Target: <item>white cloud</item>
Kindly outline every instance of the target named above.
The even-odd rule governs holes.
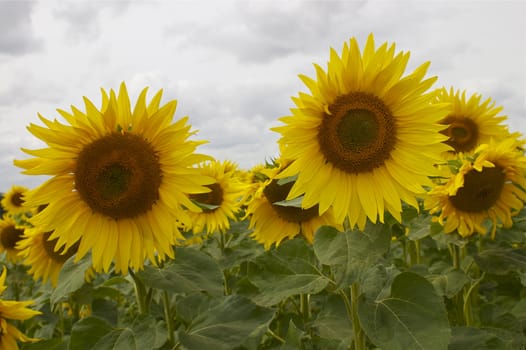
[[[99,104],[101,87],[118,89],[119,83],[125,80],[133,100],[145,86],[150,86],[149,97],[162,87],[165,101],[178,99],[176,119],[188,114],[191,123],[199,132],[194,139],[208,139],[210,143],[198,149],[221,159],[230,159],[247,168],[277,154],[277,134],[268,129],[280,124],[277,119],[288,114],[293,104],[289,98],[306,89],[296,75],[301,73],[314,76],[313,61],[325,67],[331,46],[339,52],[344,42],[355,35],[362,46],[368,34],[374,32],[377,43],[396,42],[398,50],[411,51],[409,70],[430,59],[429,75],[439,75],[437,86],[450,85],[492,98],[508,115],[511,129],[526,132],[526,24],[523,19],[526,3],[515,1],[424,1],[255,1],[98,1],[94,3],[86,1],[24,2],[8,7],[0,0],[0,30],[13,28],[11,33],[0,36],[0,163],[3,176],[0,180],[0,191],[16,183],[38,183],[34,176],[19,176],[20,170],[12,165],[12,159],[24,157],[19,147],[38,148],[38,142],[24,127],[31,122],[38,123],[37,112],[51,119],[58,117],[55,108],[68,109],[71,104],[82,108],[82,95]]]

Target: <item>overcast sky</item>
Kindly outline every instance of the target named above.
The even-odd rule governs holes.
[[[120,82],[125,81],[133,102],[142,88],[150,86],[150,98],[159,88],[164,90],[163,101],[179,100],[175,119],[188,115],[194,128],[200,131],[194,139],[206,139],[211,143],[198,149],[221,160],[230,158],[245,169],[278,155],[277,134],[268,129],[280,124],[277,119],[288,114],[293,104],[289,98],[306,89],[297,76],[301,73],[314,76],[313,62],[325,67],[331,46],[340,52],[344,42],[354,35],[362,48],[368,34],[373,31],[377,43],[395,42],[398,50],[411,51],[409,70],[427,61],[432,61],[427,75],[440,77],[434,87],[451,86],[489,97],[503,107],[511,130],[526,133],[526,1],[293,1],[278,0],[236,1],[84,1],[77,0],[45,1],[0,0],[0,192],[5,192],[14,184],[34,187],[43,181],[42,177],[23,175],[11,162],[26,157],[19,147],[39,148],[43,145],[25,129],[30,122],[41,124],[36,113],[41,113],[48,118],[59,118],[56,108],[69,110],[70,104],[83,108],[82,95],[100,105],[100,87],[118,89]]]

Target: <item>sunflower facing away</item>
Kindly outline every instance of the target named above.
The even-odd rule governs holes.
[[[19,329],[7,322],[7,320],[26,320],[42,313],[41,312],[27,308],[27,306],[31,305],[34,301],[7,301],[0,298],[0,349],[11,350],[18,350],[17,340],[23,342],[29,342],[36,341],[39,339],[30,338],[23,334]],[[7,270],[5,267],[0,277],[0,296],[6,289],[5,283]]]
[[[444,230],[447,234],[456,230],[461,236],[466,237],[475,233],[484,234],[488,231],[484,224],[488,219],[492,224],[492,236],[495,235],[497,224],[501,222],[504,227],[512,226],[512,215],[516,214],[523,206],[526,196],[526,158],[522,152],[517,149],[518,143],[513,137],[498,143],[491,142],[480,146],[475,151],[475,158],[465,155],[461,158],[462,164],[458,172],[450,177],[447,183],[438,185],[431,189],[425,201],[425,206],[431,214],[437,215],[437,221],[444,226]]]
[[[3,218],[0,221],[0,253],[5,252],[7,260],[13,263],[17,262],[21,259],[19,255],[20,251],[17,247],[17,243],[22,239],[24,232],[24,228],[18,226],[14,219],[10,215],[4,214]]]
[[[266,168],[261,170],[261,175],[265,176],[267,180],[260,182],[258,187],[247,206],[246,216],[250,218],[249,228],[254,229],[251,236],[258,242],[263,244],[265,249],[269,249],[274,244],[279,245],[284,239],[291,239],[301,234],[309,243],[313,242],[315,231],[320,227],[324,225],[331,225],[339,229],[344,229],[335,221],[332,209],[329,209],[320,215],[317,206],[306,209],[293,205],[288,205],[286,200],[290,190],[295,182],[289,181],[283,184],[276,176],[284,167],[277,167],[273,169]]]
[[[237,165],[229,161],[219,162],[214,160],[200,165],[199,168],[201,174],[214,178],[215,182],[206,186],[210,189],[210,192],[190,195],[190,199],[203,205],[202,212],[191,212],[189,213],[192,224],[192,229],[194,233],[198,234],[204,231],[208,234],[215,232],[224,232],[230,228],[230,220],[235,220],[242,204],[241,200],[244,194],[245,186],[236,176]]]
[[[29,190],[25,187],[16,185],[13,185],[10,189],[4,196],[1,202],[2,207],[6,209],[9,214],[14,215],[22,213],[27,212],[27,208],[24,205],[23,195]]]
[[[504,107],[496,107],[494,102],[489,98],[481,102],[482,97],[478,94],[474,94],[467,99],[465,90],[461,94],[459,90],[441,88],[436,91],[436,103],[449,103],[449,108],[448,115],[439,122],[447,127],[440,132],[448,137],[448,140],[444,142],[454,149],[447,152],[453,155],[459,152],[473,152],[480,144],[487,143],[492,139],[496,141],[502,140],[510,136],[507,126],[500,124],[508,118],[499,114]]]
[[[286,177],[298,174],[298,178],[290,192],[289,199],[304,195],[302,204],[305,209],[319,205],[319,212],[323,213],[332,205],[337,220],[342,223],[347,216],[352,227],[357,225],[363,230],[367,218],[374,223],[379,219],[383,223],[385,210],[401,221],[401,200],[417,208],[415,196],[424,193],[423,186],[430,185],[428,176],[437,173],[432,164],[440,162],[440,154],[450,148],[442,143],[447,138],[439,132],[444,128],[439,123],[445,116],[446,106],[431,103],[434,95],[426,92],[435,81],[436,77],[423,80],[430,62],[421,65],[410,75],[402,77],[409,58],[409,53],[395,53],[395,45],[384,44],[376,49],[372,33],[368,38],[362,54],[354,37],[345,44],[340,57],[332,48],[327,72],[315,64],[317,76],[316,80],[300,75],[302,80],[310,90],[310,94],[304,93],[293,99],[297,107],[291,110],[293,115],[280,118],[286,125],[272,128],[283,135],[279,141],[282,156],[293,161],[281,176]]]
[[[52,232],[47,240],[56,240],[56,249],[68,250],[79,242],[76,262],[91,249],[93,266],[97,270],[107,271],[114,260],[116,271],[125,273],[129,268],[142,269],[145,257],[153,261],[173,256],[173,245],[177,238],[182,238],[175,224],[176,219],[187,220],[187,215],[181,208],[200,211],[199,207],[189,200],[188,194],[210,191],[205,186],[213,180],[202,175],[194,166],[210,158],[193,152],[204,141],[191,141],[187,138],[192,135],[186,116],[172,124],[177,102],[174,100],[160,106],[162,90],[157,93],[150,102],[146,103],[146,88],[141,93],[132,111],[126,87],[123,82],[117,95],[112,89],[108,94],[102,89],[102,106],[100,110],[84,97],[86,113],[72,106],[72,113],[57,110],[68,124],[38,116],[45,126],[30,124],[28,130],[47,144],[48,148],[33,150],[23,149],[27,154],[36,157],[24,160],[15,160],[15,165],[25,169],[24,173],[34,175],[52,175],[50,179],[25,195],[29,206],[49,205],[31,219],[31,223],[44,232]]]

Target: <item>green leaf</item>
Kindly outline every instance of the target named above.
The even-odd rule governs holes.
[[[341,297],[332,293],[320,307],[320,311],[311,325],[317,329],[317,333],[321,338],[328,339],[335,339],[344,341],[348,345],[350,344],[352,337],[352,325],[349,317],[347,313],[345,305]]]
[[[67,339],[53,338],[55,339],[49,339],[43,340],[33,343],[23,343],[21,350],[67,350],[68,346]]]
[[[248,277],[251,283],[257,287],[261,292],[252,299],[260,305],[267,306],[274,305],[286,298],[293,295],[312,293],[318,293],[326,287],[329,281],[318,269],[318,263],[311,247],[302,239],[293,239],[282,244],[275,250],[270,250],[256,259],[254,264],[251,268]]]
[[[368,223],[363,231],[356,230],[344,232],[340,232],[334,228],[329,226],[323,226],[316,232],[313,245],[315,253],[321,263],[326,265],[330,265],[335,275],[337,285],[343,287],[351,285],[356,279],[361,277],[366,269],[377,263],[383,254],[387,252],[390,246],[391,238],[391,233],[388,225],[378,224],[372,224]]]
[[[489,273],[500,275],[504,275],[512,271],[522,270],[526,269],[526,248],[489,248],[491,249],[486,249],[474,256],[475,261],[480,268],[480,269]]]
[[[146,266],[143,270],[136,273],[146,286],[166,290],[175,293],[183,293],[199,291],[205,291],[214,295],[223,295],[223,275],[217,263],[209,255],[190,247],[185,247],[181,248],[176,248],[175,259],[168,262],[162,267]]]
[[[239,295],[233,295],[224,297],[210,298],[207,309],[200,312],[191,320],[191,324],[185,329],[179,329],[178,334],[180,343],[189,350],[212,349],[222,350],[220,349],[230,350],[242,344],[252,333],[257,328],[263,325],[268,325],[272,318],[274,313],[272,310],[258,306],[253,303],[249,300]]]
[[[95,344],[104,336],[112,331],[113,327],[109,323],[102,319],[95,317],[88,317],[83,319],[82,319],[75,323],[72,328],[69,349],[72,350],[88,350],[93,349]]]
[[[68,259],[65,263],[60,272],[57,286],[53,291],[50,297],[50,302],[53,304],[66,299],[70,293],[74,292],[81,288],[85,283],[85,273],[87,269],[91,267],[91,255],[87,254],[75,264],[74,262],[75,256]]]
[[[524,347],[515,342],[510,334],[504,330],[490,328],[460,327],[452,327],[452,338],[450,342],[448,350],[510,350],[521,349]]]
[[[410,272],[405,272],[396,276],[391,287],[391,296],[375,300],[367,300],[363,294],[360,298],[358,305],[358,313],[362,327],[372,342],[378,347],[393,350],[409,350],[413,349],[426,350],[434,350],[447,349],[451,333],[445,308],[443,298],[437,295],[432,285],[425,278]]]
[[[274,205],[276,205],[286,207],[294,207],[301,208],[304,195],[290,200],[283,200],[272,203]]]
[[[459,269],[454,269],[446,272],[442,274],[436,274],[427,276],[427,278],[433,285],[438,295],[443,296],[450,298],[454,296],[463,288],[465,284],[469,282],[469,279],[463,271]]]
[[[295,175],[291,176],[279,179],[277,182],[277,184],[281,186],[288,183],[296,181],[298,177],[298,175]]]
[[[432,233],[430,228],[432,220],[430,215],[425,217],[420,216],[412,220],[411,220],[408,226],[409,232],[407,236],[411,240],[418,240],[428,236]]]
[[[286,339],[285,343],[281,345],[280,350],[294,350],[301,349],[302,347],[302,343],[301,339],[303,335],[303,331],[302,331],[298,328],[297,328],[292,319],[289,321],[289,326],[287,332]]]

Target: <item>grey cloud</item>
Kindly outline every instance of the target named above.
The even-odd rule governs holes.
[[[13,1],[3,2],[0,2],[0,34],[0,54],[11,55],[19,55],[38,50],[42,47],[42,41],[36,37],[35,32],[32,27],[31,14],[36,2],[26,1]]]
[[[79,2],[60,2],[53,12],[57,19],[64,21],[68,27],[66,34],[66,40],[73,43],[84,42],[90,42],[96,39],[101,35],[102,31],[103,20],[100,19],[103,14],[110,19],[123,14],[129,6],[131,2],[121,1],[113,1],[95,2],[81,1]]]
[[[265,63],[297,53],[305,54],[319,51],[321,45],[327,47],[334,37],[334,33],[350,26],[348,22],[349,14],[358,16],[365,1],[312,1],[280,2],[276,1],[264,2],[237,2],[229,14],[211,19],[216,23],[186,23],[180,22],[167,29],[165,33],[168,37],[176,36],[179,47],[186,48],[190,47],[194,48],[199,45],[232,54],[239,60],[244,62]]]

